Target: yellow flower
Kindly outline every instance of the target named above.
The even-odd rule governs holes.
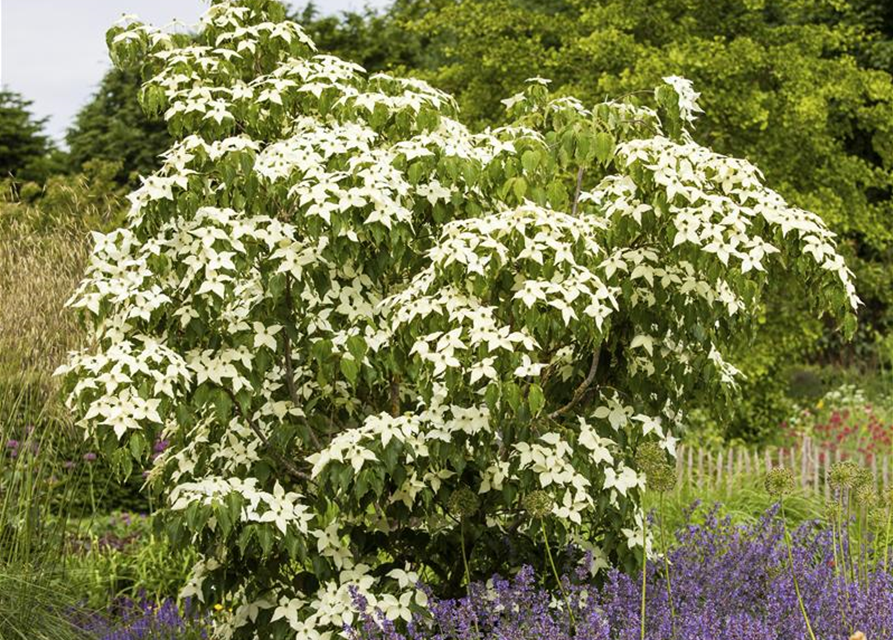
[[[218,603],[219,604],[215,604],[213,608],[214,608],[215,611],[219,612],[223,610],[223,606],[222,605]]]

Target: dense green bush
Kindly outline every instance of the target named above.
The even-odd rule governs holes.
[[[167,599],[175,599],[187,581],[197,558],[195,550],[188,545],[172,546],[162,531],[157,531],[152,517],[144,512],[115,511],[111,513],[74,521],[70,525],[66,563],[66,569],[74,586],[90,609],[102,611],[120,599],[139,600],[144,599],[159,603]]]
[[[124,227],[98,237],[86,276],[73,301],[92,329],[92,343],[65,366],[71,405],[90,435],[123,466],[145,464],[157,439],[170,441],[149,477],[168,499],[162,516],[175,544],[195,543],[202,556],[186,592],[234,610],[227,627],[244,638],[335,629],[351,616],[351,588],[357,588],[394,619],[425,605],[415,581],[422,577],[443,593],[458,593],[470,579],[527,562],[543,565],[544,550],[574,541],[592,548],[596,559],[632,567],[642,559],[639,499],[646,473],[635,460],[640,445],[649,441],[662,457],[674,451],[675,432],[693,403],[732,392],[738,369],[727,358],[762,315],[766,289],[801,282],[806,304],[854,329],[855,289],[831,234],[816,215],[786,205],[749,163],[712,152],[691,138],[699,97],[686,79],[667,75],[652,93],[584,105],[549,93],[547,80],[532,77],[523,91],[505,99],[510,126],[474,135],[463,125],[451,98],[423,83],[375,73],[313,51],[313,44],[275,1],[215,1],[198,36],[172,36],[129,21],[108,32],[114,60],[123,66],[140,66],[147,80],[140,97],[148,114],[164,114],[175,140],[161,168],[129,196],[133,204]]]

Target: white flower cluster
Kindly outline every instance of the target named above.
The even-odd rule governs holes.
[[[506,104],[517,121],[474,135],[462,124],[453,99],[419,81],[374,74],[316,50],[299,26],[270,18],[277,5],[267,1],[217,0],[203,19],[203,31],[190,42],[128,21],[110,32],[114,58],[151,68],[141,96],[146,110],[164,115],[177,140],[158,171],[133,192],[126,227],[94,238],[96,250],[72,303],[93,327],[93,344],[65,365],[71,401],[89,435],[146,463],[150,439],[161,436],[171,444],[154,462],[149,479],[168,497],[168,516],[183,525],[204,556],[185,593],[226,602],[232,610],[223,637],[331,638],[355,618],[355,594],[394,619],[407,619],[427,603],[418,578],[456,574],[454,558],[437,557],[471,526],[479,536],[525,534],[533,522],[517,522],[525,494],[548,492],[563,539],[593,549],[599,565],[626,557],[635,544],[644,477],[633,465],[635,443],[654,439],[672,456],[688,398],[696,388],[732,385],[739,372],[724,356],[757,309],[769,276],[782,277],[781,255],[841,299],[825,306],[836,313],[858,306],[851,279],[828,230],[816,216],[788,206],[748,163],[715,154],[682,135],[681,142],[664,135],[656,110],[613,100],[588,108],[571,98],[549,100],[546,81],[536,78]],[[682,130],[700,109],[689,81],[667,78],[677,95]],[[468,523],[451,511],[450,498],[469,487],[478,500]]]

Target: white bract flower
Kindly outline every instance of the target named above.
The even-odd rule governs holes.
[[[89,325],[91,337],[63,368],[71,408],[87,436],[150,470],[149,481],[165,495],[164,517],[203,556],[183,593],[233,609],[220,623],[222,637],[329,639],[356,619],[359,598],[394,620],[406,621],[428,602],[419,575],[462,582],[456,526],[477,538],[531,534],[521,503],[528,494],[541,493],[556,546],[581,540],[600,553],[597,567],[634,557],[644,476],[623,463],[633,456],[626,442],[655,441],[673,456],[678,430],[692,397],[732,389],[740,375],[731,355],[762,310],[763,292],[795,274],[826,310],[849,325],[859,300],[833,235],[818,217],[787,204],[748,162],[724,156],[695,143],[688,129],[699,109],[697,93],[685,78],[667,77],[652,107],[618,99],[587,106],[570,96],[551,100],[546,79],[531,78],[522,92],[504,101],[510,122],[475,134],[464,125],[454,99],[421,81],[365,72],[360,66],[318,52],[298,24],[278,20],[273,2],[215,1],[189,42],[130,20],[112,28],[109,39],[116,64],[145,71],[142,100],[149,114],[164,117],[175,141],[156,172],[129,196],[131,208],[122,229],[94,236],[94,253],[72,301]],[[510,570],[484,555],[475,558],[484,574]],[[150,465],[151,443],[161,438],[170,444]]]

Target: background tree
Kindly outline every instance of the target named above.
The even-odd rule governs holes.
[[[3,88],[0,92],[0,178],[12,176],[19,181],[45,179],[49,173],[60,167],[60,158],[56,155],[49,139],[43,132],[47,118],[36,119],[31,110],[32,101],[25,99],[21,94]]]
[[[92,160],[101,160],[118,163],[119,167],[116,179],[121,183],[137,184],[137,175],[148,176],[160,165],[159,155],[171,144],[163,119],[150,119],[141,110],[137,98],[140,86],[139,75],[133,72],[111,69],[103,78],[97,91],[92,98],[78,113],[66,136],[70,151],[70,159],[74,169],[78,170],[86,163]]]

